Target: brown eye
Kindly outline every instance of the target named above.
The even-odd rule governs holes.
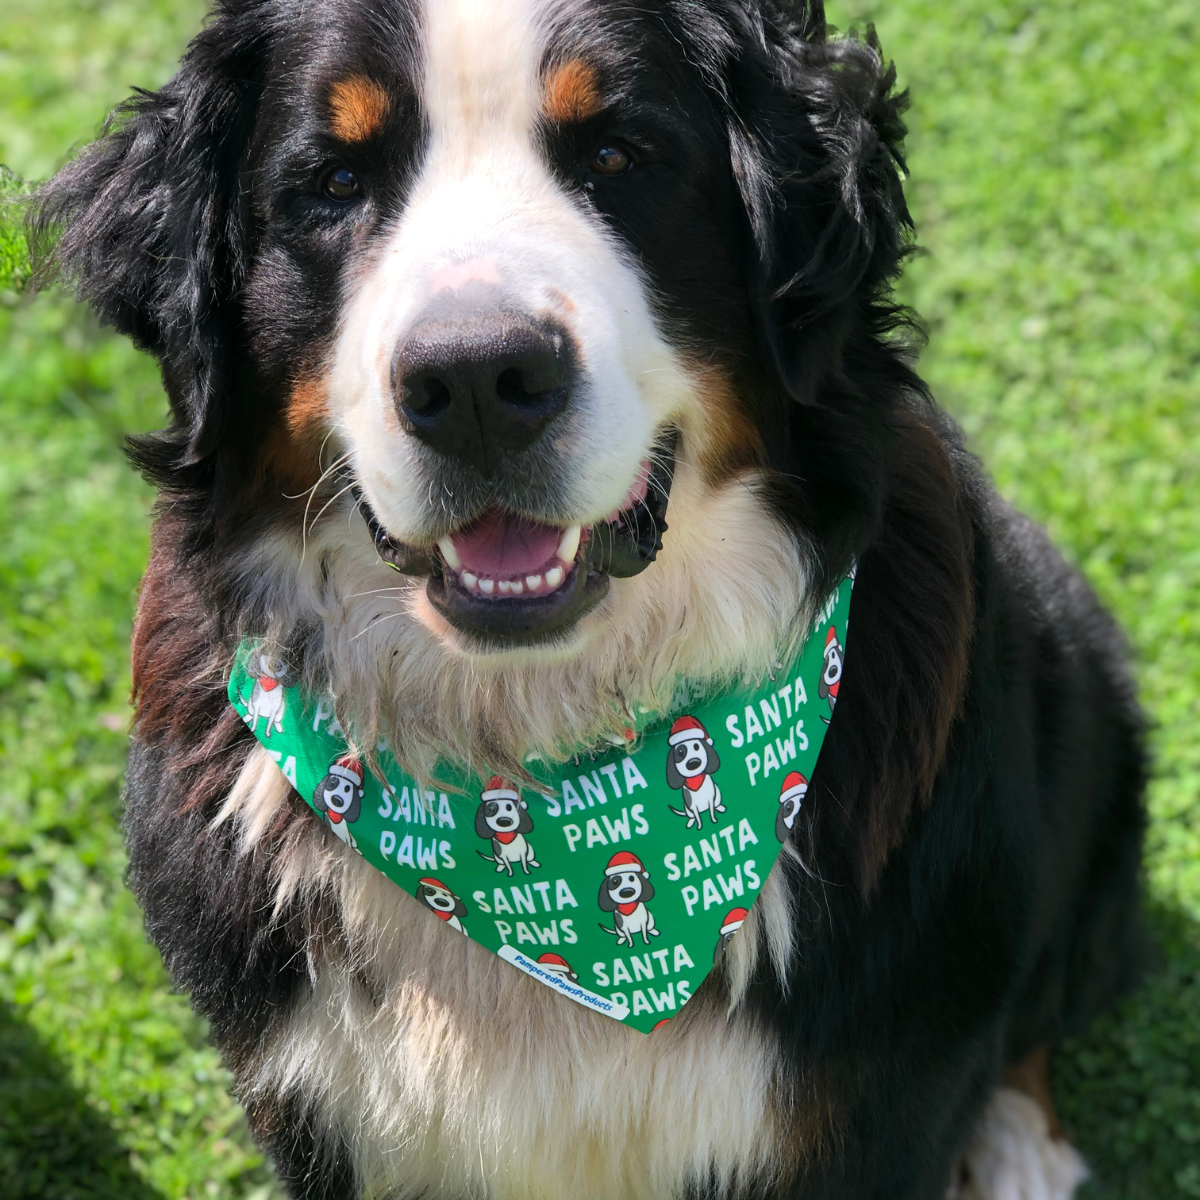
[[[607,175],[619,175],[630,169],[633,164],[629,154],[618,146],[607,144],[597,149],[592,158],[589,167],[595,173]]]
[[[356,176],[346,168],[338,168],[327,173],[322,180],[321,186],[323,194],[329,198],[341,202],[351,200],[360,194],[361,188]]]

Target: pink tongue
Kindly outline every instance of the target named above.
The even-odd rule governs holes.
[[[453,543],[464,569],[487,578],[513,578],[537,572],[550,563],[563,536],[563,530],[494,510],[485,514],[475,522],[452,535]]]

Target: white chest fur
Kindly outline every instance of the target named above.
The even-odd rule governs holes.
[[[445,1195],[516,1200],[675,1196],[694,1178],[771,1175],[795,1155],[794,1137],[782,1129],[772,1095],[779,1054],[769,1037],[729,1010],[726,989],[718,1002],[695,1001],[668,1027],[648,1037],[568,1002],[452,930],[335,839],[315,819],[276,865],[276,905],[300,901],[327,884],[340,898],[343,937],[310,952],[311,988],[304,989],[241,1081],[247,1095],[300,1096],[310,1105],[318,1126],[347,1142],[368,1195]],[[217,821],[234,820],[247,853],[270,826],[287,796],[287,784],[265,751],[255,748]],[[744,977],[751,965],[734,961],[731,976]]]

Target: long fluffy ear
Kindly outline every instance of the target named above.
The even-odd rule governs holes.
[[[674,790],[680,790],[683,785],[683,778],[679,772],[674,761],[674,747],[669,747],[666,765],[666,780],[670,788]]]
[[[314,792],[313,799],[313,805],[318,811],[323,813],[327,811],[327,808],[324,797],[324,792],[333,777],[327,774],[318,784]]]
[[[599,889],[598,900],[598,904],[599,908],[606,912],[610,912],[614,911],[616,907],[616,903],[612,898],[608,885],[609,880],[607,876],[602,881]]]
[[[764,354],[793,400],[812,402],[821,367],[830,361],[851,318],[861,318],[862,305],[886,291],[903,257],[911,223],[901,185],[906,94],[894,95],[895,70],[884,61],[873,27],[864,35],[828,40],[822,1],[764,0],[742,8],[741,51],[731,69],[729,134],[734,169],[757,250],[748,265]]]
[[[485,815],[485,802],[481,802],[476,811],[475,818],[475,832],[478,837],[483,838],[491,839],[493,835],[492,829],[488,826]]]
[[[644,902],[650,901],[654,898],[655,892],[653,885],[648,876],[643,876],[641,883],[641,891],[639,899]]]
[[[721,766],[721,761],[715,746],[710,739],[706,747],[707,764],[706,765],[706,773],[711,775],[717,772]]]
[[[533,831],[534,825],[531,816],[527,810],[526,804],[522,802],[520,808],[520,814],[517,832],[524,834]]]
[[[108,322],[158,358],[174,416],[167,444],[150,454],[167,471],[199,462],[214,451],[224,426],[229,400],[235,298],[246,273],[250,217],[238,177],[261,89],[269,15],[264,0],[223,0],[209,25],[192,43],[176,76],[159,92],[139,92],[112,115],[99,139],[47,183],[35,198],[30,227],[42,282],[58,274]]]

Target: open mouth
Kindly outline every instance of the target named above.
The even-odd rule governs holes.
[[[554,525],[494,506],[440,540],[431,551],[412,547],[393,539],[359,496],[377,551],[386,563],[406,575],[428,576],[427,595],[431,604],[450,624],[463,631],[506,643],[535,643],[567,630],[599,603],[608,590],[610,578],[635,576],[653,562],[662,546],[666,510],[674,469],[676,436],[673,430],[656,445],[620,507],[600,523]]]

